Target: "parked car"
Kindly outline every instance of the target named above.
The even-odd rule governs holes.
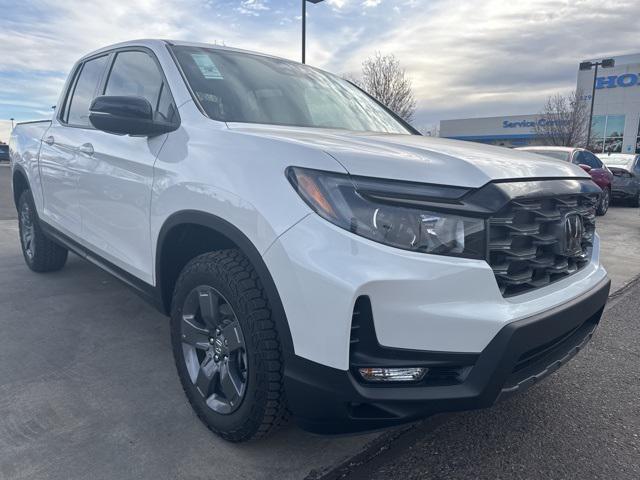
[[[612,191],[612,197],[615,199],[624,200],[634,207],[640,207],[640,155],[636,154],[602,154],[597,155],[613,174]]]
[[[6,144],[0,143],[0,162],[9,162],[10,159],[9,154],[9,146]]]
[[[11,136],[13,188],[24,260],[35,273],[62,269],[70,249],[106,269],[170,316],[172,345],[178,375],[188,399],[204,424],[230,442],[268,435],[289,412],[305,428],[319,433],[343,433],[391,426],[443,411],[483,407],[534,384],[566,362],[591,338],[607,300],[610,282],[600,260],[594,213],[600,190],[583,170],[572,164],[487,145],[422,136],[366,93],[335,75],[288,60],[217,46],[146,39],[103,48],[81,59],[73,68],[51,121],[18,125]]]
[[[589,173],[593,181],[601,188],[602,192],[598,202],[597,211],[597,215],[605,215],[610,205],[612,194],[613,175],[597,156],[585,149],[581,148],[550,146],[536,146],[532,147],[520,147],[516,149],[546,156],[569,162],[579,166],[584,170]]]

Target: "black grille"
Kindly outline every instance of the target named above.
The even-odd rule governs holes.
[[[576,272],[588,264],[590,259],[595,228],[595,208],[598,198],[597,194],[589,193],[582,193],[553,197],[530,198],[513,200],[489,219],[489,235],[488,252],[489,262],[494,272],[501,291],[505,297],[519,294],[542,287]],[[582,218],[583,234],[580,249],[567,254],[565,227],[567,216],[578,215]]]

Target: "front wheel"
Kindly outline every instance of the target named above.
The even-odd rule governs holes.
[[[604,188],[600,197],[596,213],[600,216],[605,215],[608,210],[610,203],[611,197],[611,193],[609,188]]]
[[[56,271],[61,269],[65,265],[69,251],[45,235],[41,228],[31,193],[28,189],[21,194],[18,203],[18,225],[22,251],[26,264],[31,270],[39,273]]]
[[[249,261],[238,249],[207,253],[199,256],[188,263],[180,275],[175,288],[172,304],[171,331],[173,352],[179,377],[187,398],[200,419],[214,432],[229,441],[240,442],[262,437],[272,432],[284,419],[286,415],[283,380],[283,362],[279,339],[266,297],[259,279]]]

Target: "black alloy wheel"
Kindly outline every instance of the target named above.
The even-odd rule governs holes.
[[[210,286],[202,285],[191,290],[185,299],[182,311],[181,335],[184,360],[191,380],[209,408],[220,414],[224,415],[234,412],[240,405],[246,392],[248,368],[246,347],[241,326],[228,302],[221,293]]]
[[[18,203],[18,221],[19,235],[23,256],[26,264],[33,271],[41,273],[46,272],[51,272],[59,270],[65,265],[68,255],[68,250],[57,243],[46,235],[42,229],[30,190],[26,190],[21,193]]]

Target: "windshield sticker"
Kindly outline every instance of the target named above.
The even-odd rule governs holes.
[[[222,75],[212,60],[207,54],[197,53],[193,53],[191,56],[195,62],[205,79],[223,79]]]

